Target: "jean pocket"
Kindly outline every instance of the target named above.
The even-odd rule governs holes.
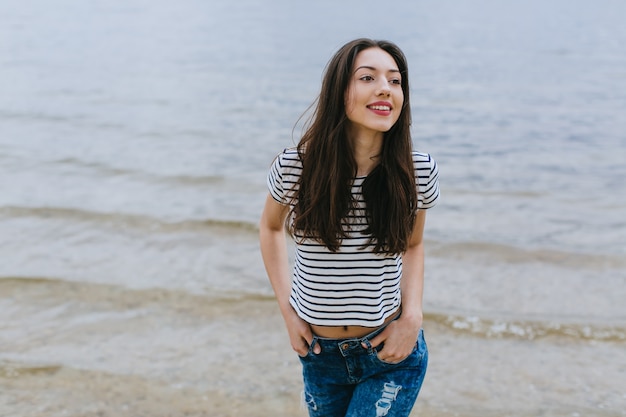
[[[411,356],[416,354],[418,350],[418,342],[416,342],[413,347],[412,351],[405,357],[400,360],[395,362],[391,362],[384,360],[379,357],[378,352],[378,351],[383,349],[383,344],[379,345],[373,352],[376,359],[379,362],[386,365],[398,365],[408,360]]]
[[[313,350],[316,345],[318,342],[318,337],[316,336],[315,335],[309,347],[306,355],[304,356],[302,356],[298,354],[297,355],[301,360],[305,359],[313,355]]]

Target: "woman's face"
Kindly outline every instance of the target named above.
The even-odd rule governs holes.
[[[396,122],[400,115],[404,99],[404,95],[401,84],[401,75],[398,67],[392,56],[381,48],[373,47],[359,52],[356,57],[350,82],[346,91],[345,100],[346,114],[351,123],[350,132],[355,135],[368,134],[382,134],[390,129]]]

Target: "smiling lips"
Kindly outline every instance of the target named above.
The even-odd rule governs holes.
[[[390,115],[392,108],[391,104],[388,102],[376,102],[368,105],[367,104],[367,108],[371,110],[373,112],[379,115],[386,116]]]

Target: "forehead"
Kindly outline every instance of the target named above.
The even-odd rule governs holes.
[[[393,58],[389,53],[378,47],[372,47],[359,52],[355,59],[354,66],[354,70],[357,70],[361,67],[367,67],[374,68],[378,70],[387,71],[391,70],[398,71],[398,66]]]

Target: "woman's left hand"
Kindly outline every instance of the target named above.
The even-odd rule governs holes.
[[[400,318],[392,322],[379,334],[370,340],[372,347],[376,348],[384,342],[384,347],[378,351],[378,356],[380,360],[390,363],[396,363],[400,362],[409,356],[413,350],[417,341],[420,328],[422,324],[421,320],[411,320],[402,316]]]

